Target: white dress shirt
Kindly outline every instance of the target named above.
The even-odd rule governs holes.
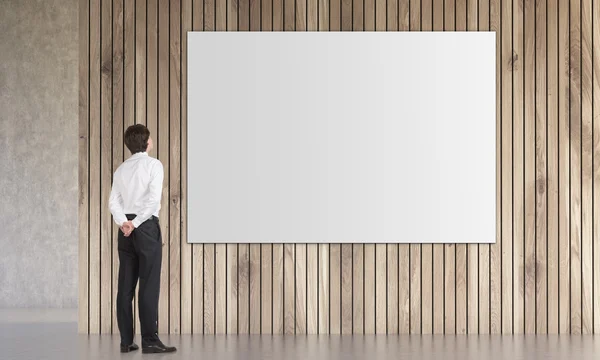
[[[119,166],[114,174],[112,188],[109,201],[109,207],[114,219],[115,223],[120,226],[128,220],[125,214],[137,214],[132,223],[136,228],[153,215],[158,217],[161,204],[162,185],[164,176],[163,167],[162,163],[157,159],[151,157],[145,152],[138,152],[130,157]]]

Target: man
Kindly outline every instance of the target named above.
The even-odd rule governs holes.
[[[149,157],[147,152],[154,147],[148,128],[140,124],[129,126],[124,135],[124,143],[133,155],[118,167],[114,174],[112,190],[110,195],[109,206],[115,222],[120,227],[118,235],[119,272],[117,302],[117,318],[121,339],[120,352],[128,352],[139,348],[134,342],[132,302],[138,277],[140,282],[138,295],[139,313],[141,329],[143,353],[163,353],[176,351],[175,347],[166,346],[159,340],[157,324],[162,251],[162,240],[158,217],[161,204],[162,185],[164,174],[162,165],[159,160]]]

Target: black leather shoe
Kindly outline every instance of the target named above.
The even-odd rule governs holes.
[[[157,342],[151,344],[145,345],[143,345],[142,350],[143,353],[166,353],[175,352],[177,348],[173,347],[164,345],[161,341],[157,341]]]
[[[125,345],[121,344],[120,347],[121,354],[122,353],[126,353],[132,351],[137,350],[140,348],[134,343],[133,343],[129,345]]]

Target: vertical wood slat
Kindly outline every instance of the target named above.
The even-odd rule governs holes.
[[[420,300],[420,310],[418,328],[412,333],[433,334],[433,250],[433,246],[430,244],[423,244],[421,247],[421,253],[418,259],[421,267],[419,296]],[[411,280],[411,289],[414,287]],[[415,325],[418,322],[414,321]]]
[[[147,0],[147,13],[146,20],[147,24],[146,37],[147,44],[146,53],[147,53],[146,60],[147,102],[146,106],[147,118],[146,123],[152,137],[155,142],[154,147],[149,153],[150,156],[157,157],[157,148],[156,143],[158,131],[158,52],[158,0]],[[185,30],[191,30],[191,21],[192,13],[191,4],[192,0],[183,0],[185,8],[182,11],[182,16],[186,21]],[[182,112],[182,126],[187,123],[187,117],[183,117],[187,112],[187,98],[183,93],[187,94],[187,85],[182,85],[182,109],[186,110]],[[186,83],[187,79],[187,72],[184,77],[183,68],[182,67],[182,78]],[[182,150],[187,148],[183,146],[183,142],[186,136],[182,133]],[[182,54],[187,53],[187,47],[182,47]],[[186,63],[187,57],[182,60]]]
[[[250,15],[250,31],[260,31],[261,21],[260,7],[261,1],[259,0],[249,0],[250,4],[250,11],[249,9]]]
[[[570,68],[570,77],[569,81],[570,95],[569,113],[570,131],[569,135],[570,143],[570,255],[571,262],[570,273],[571,278],[570,315],[570,333],[580,335],[582,322],[581,317],[581,192],[581,136],[582,132],[581,125],[581,57],[580,0],[572,0],[570,4],[570,18],[569,22],[570,28],[569,36]]]
[[[385,244],[375,244],[375,254],[374,259],[375,265],[375,286],[374,290],[375,294],[375,334],[387,334],[387,255],[388,253]]]
[[[319,289],[318,266],[318,244],[307,244],[307,254],[306,269],[307,277],[306,281],[307,285],[306,292],[307,292],[306,299],[307,325],[306,330],[307,334],[318,334],[318,293]]]
[[[456,320],[455,316],[456,296],[456,271],[455,273],[456,265],[455,261],[456,259],[456,244],[446,244],[444,247],[444,334],[456,334]]]
[[[367,31],[373,31],[376,29],[375,24],[376,13],[375,8],[375,0],[363,0],[363,4],[364,30]],[[324,0],[319,0],[322,2],[327,2]],[[327,9],[327,7],[324,8]]]
[[[272,0],[272,14],[273,18],[272,19],[273,31],[284,31],[284,23],[283,4],[283,0]],[[326,5],[321,3],[324,0],[318,0],[321,2],[319,3],[320,11],[322,6]],[[321,11],[321,15],[325,13],[324,11]],[[323,21],[322,16],[320,21]]]
[[[341,31],[353,31],[353,0],[341,0]]]
[[[161,201],[160,225],[162,238],[162,251],[161,276],[159,302],[159,333],[169,332],[169,317],[170,313],[169,294],[169,241],[169,215],[170,211],[169,202],[169,183],[168,179],[169,169],[169,101],[170,94],[169,83],[169,59],[170,55],[169,44],[169,0],[158,0],[158,85],[158,129],[156,141],[158,145],[157,151],[158,157],[162,164],[165,177],[163,181],[163,187]],[[125,33],[134,31],[128,29],[128,17],[126,13]],[[127,89],[124,97],[127,101]],[[125,1],[127,5],[132,1]],[[127,74],[127,60],[126,62],[126,76]]]
[[[169,327],[171,333],[180,333],[180,316],[181,282],[180,273],[181,239],[180,215],[181,196],[181,166],[180,162],[181,150],[180,132],[181,128],[181,72],[181,55],[180,51],[181,27],[181,13],[180,2],[173,0],[170,4],[170,27],[169,31],[170,37],[169,79],[169,151],[169,225],[169,303]]]
[[[289,0],[281,0],[283,7],[283,31],[294,31],[296,26],[295,17],[295,1]],[[239,0],[242,1],[249,1],[247,0]]]
[[[107,0],[101,1],[100,68],[101,87],[100,92],[100,119],[101,123],[100,128],[101,149],[100,160],[100,202],[101,206],[100,213],[100,289],[100,333],[111,333],[112,317],[112,279],[112,218],[107,205],[109,200],[112,178],[112,70],[112,2]]]
[[[214,300],[215,322],[215,328],[214,330],[215,334],[225,334],[227,327],[227,279],[227,249],[226,244],[215,244],[215,251],[214,274],[214,289],[215,293]]]
[[[306,244],[296,244],[295,255],[295,330],[296,334],[306,334],[307,316],[306,299],[307,293],[306,289],[307,285],[307,273],[306,269],[307,253],[307,248]]]
[[[364,264],[365,259],[364,256],[364,244],[353,244],[352,249],[352,297],[352,334],[361,334],[365,333],[364,309],[365,279],[364,275],[365,271]]]
[[[192,332],[195,334],[204,334],[204,298],[205,294],[204,289],[204,244],[193,244],[193,250],[192,277],[193,281],[192,286],[193,290],[192,317]]]
[[[342,244],[341,247],[341,334],[353,334],[353,310],[352,306],[353,300],[353,294],[352,290],[353,282],[353,244]]]
[[[135,122],[148,125],[157,146],[150,154],[162,160],[166,174],[161,215],[164,251],[159,310],[159,331],[177,333],[283,333],[286,304],[293,313],[293,333],[521,333],[596,333],[600,331],[600,301],[593,295],[600,283],[593,275],[600,256],[592,214],[597,210],[595,159],[599,129],[593,120],[597,82],[593,50],[600,48],[592,33],[600,12],[591,0],[552,0],[513,2],[494,0],[372,0],[336,1],[306,0],[297,2],[242,0],[215,0],[148,1],[93,0],[80,3],[80,75],[79,264],[87,270],[80,273],[79,332],[116,332],[115,302],[118,267],[116,244],[117,230],[105,206],[113,171],[129,153],[122,144],[123,129]],[[292,263],[284,271],[284,244],[244,245],[187,244],[185,196],[187,188],[186,173],[186,30],[201,30],[413,30],[496,30],[498,35],[498,75],[497,243],[492,245],[296,244]],[[136,333],[140,330],[136,306]]]
[[[100,192],[100,158],[101,140],[100,128],[101,124],[100,113],[101,101],[100,66],[100,0],[90,1],[89,67],[89,97],[89,127],[89,145],[90,149],[89,156],[90,167],[89,172],[89,297],[89,331],[93,333],[99,333],[101,329],[100,318],[100,255],[100,228],[101,224],[100,215],[101,207]]]
[[[204,334],[215,334],[215,284],[214,280],[215,276],[215,244],[204,244],[204,298]]]
[[[135,65],[136,61],[135,16],[135,2],[129,1],[124,1],[124,62],[124,126],[125,130],[129,126],[135,124],[135,108],[136,102],[135,82],[136,70]],[[124,150],[126,159],[132,154],[125,146]],[[168,22],[168,10],[163,14],[167,16],[167,24]],[[163,91],[168,91],[168,87],[164,87]],[[168,3],[164,2],[166,5],[168,9]]]
[[[214,334],[215,328],[215,285],[214,281],[215,271],[215,244],[204,244],[204,252],[203,256],[204,270],[203,278],[204,290],[203,298],[204,308],[204,313],[203,334]]]
[[[307,4],[307,0],[295,0],[296,11],[295,12],[295,30],[298,31],[306,31],[307,29],[306,19],[307,15],[306,8]]]
[[[559,283],[558,300],[559,306],[558,333],[570,333],[570,248],[569,238],[570,210],[569,198],[570,194],[569,183],[570,178],[569,173],[570,164],[569,151],[569,136],[570,132],[569,121],[570,108],[569,103],[569,66],[570,62],[569,55],[569,0],[559,0],[558,19],[558,127],[559,161],[558,169],[559,175],[559,193],[558,197],[559,201],[558,231],[559,237]]]
[[[365,244],[364,247],[364,319],[364,334],[376,334],[376,279],[375,244]]]
[[[146,15],[147,13],[147,1],[134,1],[135,10],[134,19],[135,53],[135,57],[134,61],[135,71],[135,124],[146,124],[146,115],[147,103],[146,99],[147,71],[146,67],[147,63],[147,37],[146,39],[147,31]]]
[[[580,254],[582,267],[581,271],[582,277],[581,291],[582,311],[581,315],[582,323],[581,333],[586,334],[593,333],[593,271],[593,245],[592,241],[593,231],[593,179],[593,122],[592,105],[593,101],[592,88],[592,10],[592,0],[581,0],[581,102],[581,115],[582,119],[581,132],[582,181],[581,198],[581,221],[582,229]]]
[[[284,334],[288,335],[295,334],[295,314],[296,316],[295,302],[295,244],[284,244],[283,269],[284,273],[283,282],[283,290],[284,288],[283,299],[284,318],[283,320]]]
[[[262,18],[261,27],[261,31],[273,31],[273,16],[274,18],[273,9],[273,1],[261,1],[261,20]],[[315,8],[314,9],[314,16],[315,22],[317,17],[316,14],[316,0],[312,0],[311,4],[314,4]],[[237,16],[234,21],[230,22],[236,22]]]
[[[504,140],[504,130],[505,122],[503,117],[502,88],[504,62],[502,56],[502,51],[504,34],[501,25],[501,13],[500,0],[490,0],[489,4],[490,30],[496,31],[496,135],[496,140],[497,154],[497,167],[496,182],[501,186],[497,186],[496,209],[496,243],[489,245],[489,292],[490,296],[489,307],[489,325],[487,332],[497,334],[501,332],[502,320],[501,286],[502,262],[502,249],[504,230],[504,206],[505,208],[504,199],[503,183],[505,174],[504,167],[505,156],[503,152]]]
[[[537,181],[537,145],[536,132],[537,128],[536,85],[536,8],[534,2],[526,2],[519,8],[519,31],[513,35],[521,38],[519,44],[523,55],[522,70],[517,79],[515,71],[515,83],[520,82],[520,87],[515,87],[514,102],[519,104],[518,110],[520,110],[523,135],[520,139],[515,138],[515,142],[519,141],[522,145],[520,146],[524,160],[524,177],[519,178],[524,197],[523,207],[524,221],[520,222],[524,225],[521,255],[519,265],[519,283],[515,283],[515,318],[514,333],[535,333],[536,323],[536,304],[535,300],[536,286],[536,238],[539,233],[536,228],[538,209],[536,185]],[[517,249],[517,241],[515,241],[515,253]],[[519,123],[515,120],[515,127]],[[515,185],[518,180],[515,176]],[[515,158],[519,157],[515,152]]]
[[[558,30],[558,0],[547,0],[547,130],[547,139],[548,153],[547,166],[548,170],[547,179],[548,210],[547,225],[547,264],[548,294],[547,307],[547,332],[553,334],[558,333],[559,297],[559,242],[558,230],[559,222],[558,218],[559,212],[559,184],[558,173],[559,169],[558,116],[558,99],[559,95],[558,78],[558,42],[552,40],[557,38]]]
[[[192,255],[193,253],[192,244],[188,244],[187,221],[183,221],[187,218],[187,161],[188,157],[187,146],[187,131],[188,127],[187,104],[187,71],[188,67],[187,58],[188,43],[187,42],[187,32],[192,30],[192,0],[182,0],[181,5],[181,81],[181,173],[180,177],[181,181],[180,211],[181,221],[181,292],[181,317],[180,321],[181,333],[186,334],[192,333],[192,327],[193,309],[192,304],[193,300],[192,295]],[[154,79],[151,75],[153,71],[155,61],[150,61],[151,56],[149,54],[148,71],[148,77]],[[149,32],[148,36],[149,42],[147,51],[155,53],[151,40],[155,35]],[[150,80],[148,89],[149,97],[149,104],[152,104],[150,94],[154,92],[152,89],[154,85],[150,85]],[[152,21],[150,16],[151,12],[149,11],[148,20],[149,25]],[[148,116],[148,121],[150,124],[151,113],[149,109]],[[151,4],[157,0],[149,0],[149,9]]]
[[[204,18],[204,31],[216,31],[216,0],[204,0],[204,4],[203,9],[204,14],[203,20]],[[245,0],[247,4],[248,1],[249,0]],[[241,0],[240,2],[240,9],[241,7]],[[241,15],[240,18],[241,21]]]
[[[228,30],[227,27],[227,15],[228,11],[227,6],[227,0],[215,0],[215,31],[224,31]]]
[[[342,306],[341,301],[342,300],[341,293],[341,244],[330,244],[329,249],[329,307],[329,330],[330,334],[341,334],[341,310]]]
[[[600,214],[600,186],[595,185],[600,183],[600,166],[597,164],[600,159],[600,121],[596,121],[597,115],[600,110],[600,75],[599,71],[600,61],[596,58],[600,52],[600,37],[593,35],[592,44],[592,112],[592,132],[593,142],[592,146],[593,168],[593,172],[592,176],[593,180],[593,221],[594,219],[592,244],[593,250],[593,273],[597,275],[600,271],[600,229],[599,224],[595,219],[596,214]],[[600,333],[600,296],[598,292],[600,289],[600,276],[593,275],[593,292],[592,296],[593,302],[593,330],[594,334]],[[592,29],[595,31],[600,28],[600,7],[595,4],[592,10]]]
[[[283,326],[284,322],[284,307],[283,303],[284,297],[284,291],[283,287],[284,275],[283,262],[284,250],[282,244],[273,244],[273,265],[272,284],[273,288],[272,299],[272,318],[273,328],[272,330],[273,334],[283,334],[284,328]]]
[[[124,45],[123,18],[124,12],[122,0],[115,0],[113,3],[112,42],[112,100],[113,104],[112,126],[112,172],[113,174],[124,159],[123,131],[124,95],[123,89],[124,85],[123,78],[124,65],[123,50]],[[113,237],[112,246],[112,333],[116,332],[118,329],[116,310],[116,298],[118,290],[118,271],[119,267],[118,254],[118,235],[119,227],[111,220],[112,225],[111,234]],[[153,133],[156,134],[156,126],[154,126]]]
[[[513,64],[518,60],[512,50],[512,28],[507,24],[512,24],[513,11],[511,2],[501,0],[501,22],[502,26],[501,33],[502,40],[501,59],[501,87],[502,147],[502,226],[501,257],[500,261],[501,267],[501,332],[506,335],[513,332],[513,268],[514,264],[513,243],[514,226],[513,207],[513,138],[513,103],[512,99],[513,79]]]
[[[227,244],[226,249],[227,254],[226,257],[226,303],[227,308],[226,311],[226,334],[238,334],[238,248],[237,244]]]
[[[250,309],[250,248],[248,244],[239,244],[238,247],[238,312],[238,333],[243,334],[248,334],[250,331],[250,316],[251,318]]]
[[[341,29],[341,0],[329,0],[329,31],[340,31]],[[281,0],[285,2],[290,0]],[[287,8],[287,5],[284,6]]]
[[[403,2],[408,4],[408,11],[404,10],[405,11],[399,11],[400,14],[408,14],[408,21],[404,20],[400,20],[399,23],[407,23],[410,31],[421,31],[421,23],[423,14],[422,13],[422,8],[423,4],[421,0],[410,0]],[[467,0],[462,0],[465,1],[465,5]],[[402,8],[402,6],[399,7]]]
[[[89,223],[88,219],[90,210],[89,201],[90,180],[88,174],[88,170],[91,166],[89,149],[90,143],[90,93],[89,89],[90,79],[89,75],[90,71],[90,17],[89,0],[79,2],[79,94],[78,105],[79,113],[78,168],[78,246],[78,333],[90,333],[89,322],[89,303],[90,299],[89,292],[89,247]]]
[[[535,167],[536,171],[536,183],[535,187],[536,205],[536,220],[535,230],[536,234],[535,259],[535,289],[531,302],[535,303],[535,329],[531,329],[531,332],[543,334],[547,332],[547,303],[548,299],[547,270],[548,258],[547,253],[548,243],[547,220],[549,216],[548,211],[549,186],[548,173],[548,143],[546,135],[548,131],[547,125],[548,121],[546,95],[548,90],[547,86],[546,57],[547,50],[546,45],[547,40],[546,33],[547,22],[546,15],[546,1],[541,1],[536,4],[535,13],[536,17],[535,24],[535,67],[536,71],[535,78],[536,99],[535,120],[536,133],[535,137],[536,157]]]
[[[329,313],[330,315],[329,302],[330,278],[329,273],[330,265],[329,244],[319,244],[318,247],[318,322],[318,334],[329,334]]]
[[[388,247],[388,333],[410,334],[410,269],[411,265],[410,248],[409,244],[390,244]]]
[[[402,19],[404,24],[408,25],[408,14],[409,0],[387,0],[383,3],[386,8],[386,12],[384,13],[386,17],[385,29],[388,31],[399,31],[399,20]],[[380,9],[376,8],[376,13],[378,13]],[[377,2],[377,7],[379,4]]]
[[[238,14],[238,0],[226,0],[227,14],[226,13],[227,22],[226,20],[227,31],[238,31],[238,21],[239,23]],[[270,20],[270,16],[264,19],[266,21]],[[270,5],[270,2],[264,2],[267,3]]]
[[[455,268],[456,266],[455,293],[455,310],[456,334],[467,334],[467,255],[467,248],[466,244],[457,244],[456,249]]]
[[[250,244],[249,248],[250,250],[249,282],[250,286],[250,312],[249,310],[250,318],[250,334],[260,334],[261,330],[261,317],[260,319],[261,309],[260,303],[261,301],[261,293],[260,289],[261,279],[261,253],[260,244]]]
[[[409,293],[410,289],[408,285],[409,269],[409,254],[408,250],[409,246],[405,244],[387,244],[386,247],[387,270],[386,268],[387,298],[387,333],[390,334],[408,333],[409,325]]]
[[[352,0],[352,31],[364,31],[364,0]]]
[[[261,334],[272,334],[272,268],[273,264],[272,259],[272,255],[273,248],[271,244],[262,244],[261,247],[261,310]]]

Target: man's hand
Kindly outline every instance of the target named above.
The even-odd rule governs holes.
[[[132,222],[130,221],[126,221],[128,222],[123,223],[120,228],[122,232],[123,232],[125,237],[128,237],[135,228]]]

